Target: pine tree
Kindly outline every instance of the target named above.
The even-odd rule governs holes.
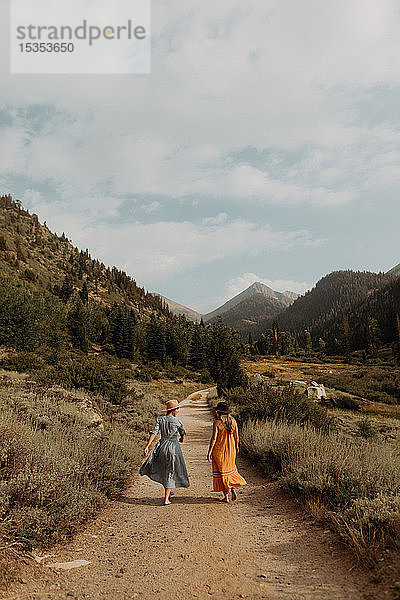
[[[246,379],[240,364],[241,356],[241,346],[238,334],[233,331],[222,323],[221,318],[216,323],[214,323],[209,331],[208,356],[208,368],[211,375],[217,385],[217,393],[220,398],[224,392],[236,386],[245,384]]]
[[[312,352],[312,340],[310,332],[307,330],[305,330],[304,333],[304,346],[306,354],[306,355],[310,355]]]
[[[152,315],[151,319],[147,326],[146,336],[147,354],[148,361],[157,361],[164,365],[166,358],[166,346],[165,331],[163,323],[157,319]]]
[[[393,355],[398,365],[399,364],[400,366],[400,317],[398,313],[396,313],[395,318],[395,334],[394,338],[396,340],[393,342],[392,349]]]
[[[351,344],[350,327],[347,315],[344,314],[342,318],[342,325],[343,329],[342,332],[342,349],[344,353],[347,362],[350,358],[351,350]]]
[[[292,335],[288,332],[280,332],[279,339],[280,352],[284,355],[288,355],[293,353],[294,351],[294,339]]]
[[[64,302],[68,302],[68,301],[71,297],[74,291],[74,288],[72,278],[69,274],[67,274],[64,279],[63,283],[60,290],[59,295],[60,299]]]
[[[272,329],[273,333],[274,351],[275,355],[278,356],[279,354],[279,326],[277,321],[275,320],[273,323]]]
[[[367,339],[368,351],[374,356],[376,356],[380,345],[381,334],[378,322],[374,317],[368,316],[367,321]]]
[[[189,364],[196,370],[201,370],[206,368],[205,347],[204,335],[203,334],[204,329],[201,325],[195,324],[193,328],[193,333],[191,341],[189,357]]]
[[[274,334],[272,329],[267,329],[263,335],[262,333],[256,343],[256,347],[259,354],[264,355],[273,354],[275,345],[274,338]]]
[[[133,310],[129,309],[126,307],[117,307],[113,312],[111,319],[112,323],[112,331],[111,340],[114,346],[116,354],[119,358],[127,358],[132,361],[135,350],[135,332],[136,318]]]
[[[86,279],[83,284],[82,288],[79,293],[79,295],[83,303],[83,304],[87,305],[89,296],[88,293],[88,289],[86,281]]]
[[[73,346],[78,349],[84,352],[88,351],[87,322],[87,312],[80,298],[77,298],[71,309],[68,313],[68,328]]]

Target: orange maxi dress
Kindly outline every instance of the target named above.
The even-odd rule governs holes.
[[[232,488],[240,487],[247,484],[246,480],[239,474],[236,464],[236,445],[234,433],[224,428],[218,428],[218,432],[215,444],[212,451],[213,490],[215,492],[222,491],[226,493]]]

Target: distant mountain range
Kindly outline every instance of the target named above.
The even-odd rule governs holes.
[[[260,282],[256,282],[218,308],[204,315],[167,300],[171,312],[184,314],[189,318],[195,320],[202,318],[206,324],[215,322],[219,316],[225,324],[240,331],[244,339],[250,333],[256,338],[277,320],[281,330],[291,331],[294,335],[302,335],[307,328],[314,339],[322,338],[331,340],[332,344],[338,345],[343,337],[343,319],[349,321],[354,347],[361,347],[367,343],[368,329],[367,323],[373,319],[378,323],[383,340],[389,342],[396,338],[396,314],[400,314],[400,263],[385,273],[375,273],[364,271],[335,271],[323,277],[312,289],[302,296],[291,292],[277,292]]]
[[[224,324],[238,330],[244,335],[251,333],[256,335],[263,330],[263,326],[269,319],[274,317],[279,314],[282,310],[289,306],[298,298],[298,294],[290,291],[280,292],[275,291],[264,284],[260,282],[255,282],[246,289],[216,309],[206,314],[202,315],[191,309],[168,299],[164,298],[170,310],[175,314],[183,314],[188,318],[195,321],[203,320],[205,324],[215,322],[220,316]]]
[[[83,251],[73,246],[65,235],[58,236],[50,232],[45,223],[41,224],[36,215],[31,215],[9,196],[0,196],[0,276],[11,278],[29,290],[44,289],[59,298],[73,294],[85,295],[108,310],[117,305],[129,307],[136,315],[147,317],[157,313],[163,319],[171,313],[183,314],[188,320],[212,323],[219,317],[229,326],[240,331],[245,340],[250,332],[255,339],[276,321],[282,331],[288,331],[300,338],[307,328],[315,342],[321,337],[333,353],[343,347],[343,338],[347,336],[353,349],[371,347],[377,337],[382,344],[400,343],[400,263],[384,273],[336,271],[325,276],[309,291],[301,297],[292,292],[277,292],[260,282],[256,282],[218,308],[204,315],[155,293],[150,293],[136,285],[135,280],[115,267],[110,268],[90,256],[87,250]]]
[[[224,324],[240,331],[243,337],[247,337],[250,333],[255,336],[263,331],[267,322],[275,317],[294,302],[299,295],[289,291],[279,292],[273,290],[261,282],[255,282],[245,290],[215,310],[205,315],[204,320],[206,324],[214,322],[220,317]]]
[[[161,296],[161,297],[166,303],[170,311],[175,315],[184,315],[188,319],[195,322],[199,322],[203,317],[203,315],[192,309],[178,303],[165,297]]]
[[[289,306],[299,296],[292,292],[278,292],[273,290],[261,282],[255,282],[246,289],[213,311],[204,315],[205,322],[209,322],[215,320],[218,316],[222,316],[236,308],[243,303],[256,296],[260,296],[260,299],[276,300],[276,305],[281,305],[281,308]]]

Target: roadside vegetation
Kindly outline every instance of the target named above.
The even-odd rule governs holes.
[[[69,392],[58,386],[44,387],[16,373],[1,371],[0,376],[0,462],[1,476],[0,493],[1,531],[3,542],[27,550],[38,546],[46,547],[71,535],[79,524],[95,514],[108,498],[113,497],[123,488],[139,462],[148,424],[162,407],[160,401],[152,395],[132,395],[125,405],[117,408],[102,398],[77,391]]]
[[[234,388],[226,395],[241,426],[242,447],[268,477],[278,479],[282,487],[300,500],[315,517],[332,527],[360,560],[370,565],[394,564],[400,558],[400,462],[399,429],[395,435],[380,435],[381,429],[372,418],[375,403],[338,409],[311,401],[287,381],[277,379],[278,374],[282,375],[284,361],[270,359],[263,362],[259,369],[257,363],[253,363],[252,373],[264,371],[262,381],[254,381],[245,388]],[[384,421],[383,430],[387,420],[397,424],[399,415],[393,413]],[[398,407],[378,404],[396,412]],[[307,362],[303,368],[313,369]],[[210,405],[216,401],[210,398]],[[344,365],[343,372],[348,373]]]
[[[398,551],[400,547],[400,453],[397,447],[365,440],[361,435],[356,443],[337,432],[325,433],[307,425],[298,425],[264,420],[255,422],[247,421],[242,428],[242,443],[249,455],[256,460],[267,475],[278,477],[283,488],[289,490],[304,503],[315,516],[330,523],[359,558],[376,564],[387,557],[387,552]]]
[[[109,359],[108,365],[92,369],[92,387],[77,379],[62,388],[59,377],[54,381],[44,379],[41,368],[28,374],[9,370],[0,369],[0,502],[1,519],[0,532],[4,544],[28,551],[37,546],[46,547],[71,535],[79,525],[95,514],[108,498],[115,497],[124,487],[141,461],[144,444],[155,416],[163,412],[166,399],[183,400],[187,395],[199,388],[199,383],[165,380],[160,377],[150,383],[135,379],[131,363]],[[103,386],[106,371],[117,389],[117,381],[124,385],[124,393],[118,399]],[[3,364],[18,364],[19,355],[5,352],[3,348]],[[107,392],[102,395],[93,392],[101,390]]]

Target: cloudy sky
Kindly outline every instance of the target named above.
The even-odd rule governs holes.
[[[142,286],[205,313],[259,279],[276,289],[303,292],[328,272],[336,269],[387,270],[399,262],[400,104],[400,6],[396,0],[256,0],[152,1],[152,71],[150,75],[10,75],[7,2],[1,0],[0,9],[0,130],[0,193],[10,193],[58,234],[64,232],[75,244],[110,265],[115,264],[136,278]]]

